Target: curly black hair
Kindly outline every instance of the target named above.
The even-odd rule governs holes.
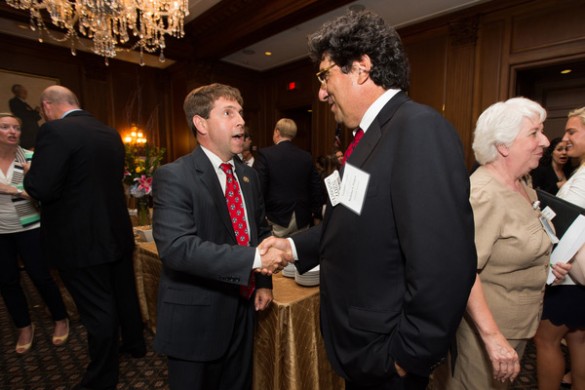
[[[325,55],[329,55],[332,61],[338,65],[345,74],[351,70],[351,64],[355,61],[360,60],[363,55],[369,55],[372,65],[370,76],[374,83],[386,89],[395,88],[407,91],[409,87],[409,78],[410,70],[407,58],[399,35],[394,28],[385,23],[384,19],[368,10],[357,12],[350,11],[345,15],[324,24],[320,30],[308,36],[309,57],[316,63],[320,62]]]

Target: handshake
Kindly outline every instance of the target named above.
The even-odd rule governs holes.
[[[262,268],[257,268],[256,271],[265,275],[271,275],[277,273],[293,261],[292,249],[289,241],[286,239],[274,237],[268,237],[258,246],[258,250],[261,257]]]

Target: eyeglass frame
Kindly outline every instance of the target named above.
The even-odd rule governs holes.
[[[326,84],[329,74],[330,70],[338,64],[334,63],[333,64],[326,68],[321,70],[320,71],[316,73],[316,76],[321,85]]]

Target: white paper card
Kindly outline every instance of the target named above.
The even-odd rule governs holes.
[[[360,216],[362,209],[369,180],[370,174],[355,167],[348,163],[346,163],[344,169],[343,178],[340,189],[339,197],[340,203],[347,207]]]
[[[556,244],[560,241],[559,240],[556,236],[550,224],[550,223],[549,219],[548,219],[541,214],[539,217],[539,219],[544,229],[552,243],[552,244]]]
[[[556,213],[548,206],[541,211],[541,215],[550,221],[556,216]]]
[[[583,215],[579,215],[567,230],[556,247],[552,252],[550,261],[551,265],[561,262],[566,263],[572,260],[577,251],[582,247],[585,242],[585,218]],[[548,274],[547,284],[551,284],[555,278],[551,268]],[[572,284],[568,275],[565,280],[568,284]]]
[[[328,194],[332,206],[336,206],[340,202],[339,197],[341,181],[339,171],[335,170],[334,172],[324,179],[324,181]],[[324,215],[324,210],[323,213]]]

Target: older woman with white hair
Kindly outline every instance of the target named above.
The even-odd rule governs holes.
[[[473,147],[476,159],[482,165],[472,174],[470,201],[474,212],[475,226],[475,241],[478,254],[477,276],[468,301],[467,310],[458,330],[456,339],[458,355],[455,367],[450,360],[435,372],[434,389],[507,389],[520,372],[520,361],[527,342],[534,334],[538,326],[552,243],[540,220],[536,192],[525,182],[525,176],[537,166],[549,141],[543,133],[543,124],[547,112],[537,103],[525,98],[513,98],[493,105],[483,112],[477,122]],[[568,271],[561,266],[553,272],[560,281]]]

